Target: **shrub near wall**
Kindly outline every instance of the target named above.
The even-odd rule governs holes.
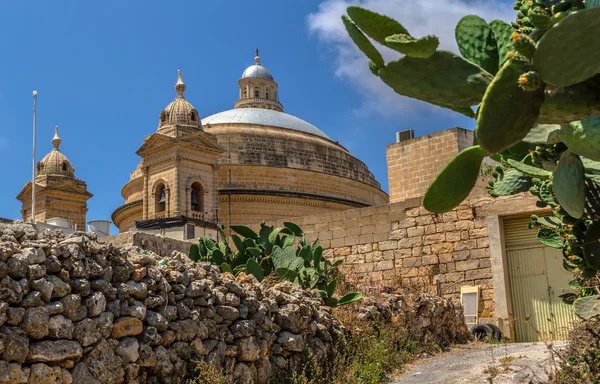
[[[0,383],[114,383],[177,382],[193,369],[193,360],[203,360],[232,375],[240,383],[265,383],[277,371],[286,368],[306,350],[322,358],[331,352],[333,337],[341,331],[328,309],[320,307],[321,299],[290,283],[282,283],[269,287],[257,284],[253,278],[230,279],[208,264],[194,263],[181,253],[174,253],[166,265],[160,265],[161,258],[138,247],[120,247],[98,243],[95,236],[79,232],[65,238],[60,231],[45,230],[40,236],[28,224],[0,225]]]

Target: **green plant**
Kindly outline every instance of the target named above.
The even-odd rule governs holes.
[[[323,298],[325,305],[332,307],[349,304],[362,299],[362,294],[354,292],[349,293],[338,299],[334,295],[338,278],[341,274],[338,267],[343,262],[339,259],[333,263],[323,257],[323,249],[320,245],[318,238],[313,244],[308,240],[300,227],[290,222],[284,222],[284,228],[275,228],[262,222],[258,233],[245,226],[230,226],[231,230],[237,234],[230,235],[235,247],[235,252],[230,246],[223,227],[219,226],[220,239],[218,243],[211,239],[206,237],[201,238],[198,244],[191,244],[189,256],[193,261],[209,262],[218,266],[222,272],[229,272],[236,275],[242,272],[253,275],[259,281],[272,274],[277,278],[294,282],[306,289],[316,290]]]
[[[399,94],[437,105],[476,119],[475,140],[472,147],[462,151],[451,161],[430,186],[424,197],[423,204],[429,211],[439,213],[453,209],[467,197],[475,184],[486,156],[502,164],[491,173],[488,191],[493,197],[529,191],[538,198],[538,207],[552,207],[553,223],[534,217],[530,226],[539,228],[538,238],[544,243],[563,249],[564,259],[563,265],[588,287],[568,297],[568,302],[575,302],[575,312],[584,317],[600,315],[600,306],[588,306],[599,298],[597,272],[600,268],[600,229],[596,230],[600,207],[600,52],[600,8],[597,0],[516,0],[517,19],[510,25],[498,19],[488,23],[477,15],[466,15],[456,26],[455,35],[461,56],[442,50],[412,51],[405,48],[406,42],[415,40],[400,23],[385,16],[354,6],[348,7],[344,21],[352,39],[369,57],[371,71]],[[404,54],[402,58],[384,63],[367,36],[380,44]]]

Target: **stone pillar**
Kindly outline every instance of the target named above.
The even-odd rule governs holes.
[[[182,215],[181,199],[180,192],[180,167],[181,159],[179,156],[175,156],[174,161],[174,170],[175,172],[173,190],[174,190],[173,199],[173,210],[171,216],[178,216]]]
[[[149,167],[145,166],[143,169],[144,176],[143,205],[143,220],[148,220],[149,218],[149,206],[150,202],[149,179]]]

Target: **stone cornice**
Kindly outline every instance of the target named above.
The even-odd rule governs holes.
[[[280,191],[241,189],[221,189],[219,191],[219,196],[222,197],[226,195],[247,195],[240,199],[240,196],[236,196],[236,201],[262,201],[266,202],[273,201],[275,197],[286,197],[291,199],[287,200],[276,199],[281,202],[287,202],[295,204],[318,206],[323,206],[323,203],[332,203],[355,207],[367,207],[371,205],[365,203],[341,198],[304,193],[300,192]],[[293,199],[302,199],[302,201],[292,200]]]

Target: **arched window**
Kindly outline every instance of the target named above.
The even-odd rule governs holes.
[[[266,99],[269,99],[269,93],[267,89],[266,94]]]
[[[248,89],[244,88],[243,93],[243,97],[246,98],[247,96],[247,90]]]
[[[202,185],[198,182],[194,182],[191,187],[191,209],[192,211],[203,212],[203,189]]]
[[[157,187],[155,191],[155,197],[154,195],[155,205],[155,213],[160,213],[165,211],[166,209],[166,190],[165,185],[161,183]]]
[[[39,163],[37,165],[37,171],[39,172],[43,171],[43,164]]]
[[[257,98],[259,97],[259,88],[257,87],[255,88],[254,89],[254,97]]]
[[[197,112],[193,111],[191,113],[191,121],[195,122],[196,120],[196,113]]]
[[[67,165],[66,163],[62,163],[62,171],[65,172],[67,171]]]

